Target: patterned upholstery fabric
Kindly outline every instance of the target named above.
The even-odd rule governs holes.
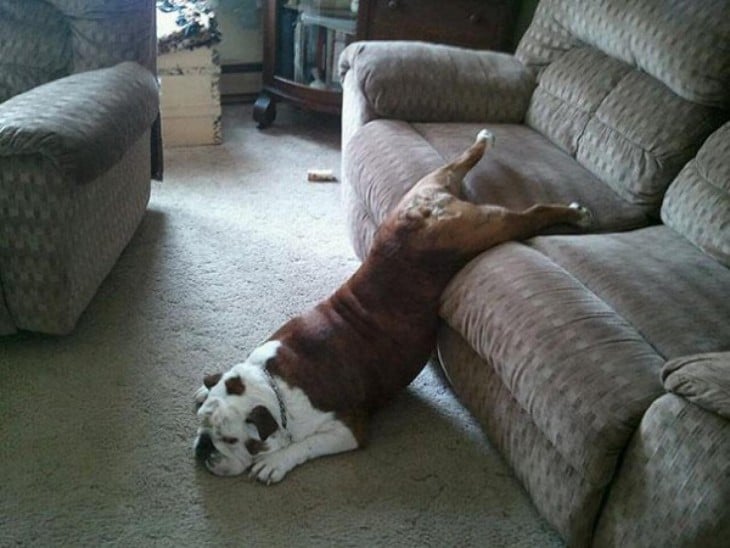
[[[362,259],[380,222],[413,183],[463,150],[482,126],[496,132],[497,144],[465,179],[462,192],[470,201],[523,208],[537,202],[580,200],[596,212],[598,234],[572,235],[565,226],[524,243],[509,243],[484,252],[455,277],[443,296],[439,356],[458,396],[474,413],[524,485],[539,510],[571,546],[706,546],[728,537],[728,483],[728,459],[725,391],[728,363],[704,360],[730,348],[730,305],[728,165],[730,135],[725,127],[708,139],[729,117],[730,95],[730,5],[724,0],[653,0],[630,2],[623,0],[543,0],[513,59],[503,58],[485,74],[462,74],[483,52],[447,49],[454,71],[437,72],[446,49],[425,44],[378,43],[377,48],[353,46],[343,56],[343,191],[354,248]],[[512,74],[508,89],[519,94],[520,117],[501,119],[499,113],[518,114],[496,92],[502,72]],[[530,82],[529,103],[524,106],[520,82]],[[486,104],[475,88],[481,78]],[[421,71],[412,60],[426,60]],[[515,58],[525,66],[511,70]],[[466,96],[475,106],[460,106]],[[701,153],[682,170],[706,141]]]
[[[4,0],[0,5],[0,35],[3,39],[0,60],[0,103],[13,96],[42,84],[69,74],[71,70],[71,40],[68,22],[55,7],[43,0]]]
[[[664,225],[629,232],[556,238],[537,238],[530,240],[529,245],[560,265],[584,286],[598,296],[640,332],[658,353],[667,360],[693,353],[718,351],[730,346],[730,322],[722,320],[730,317],[730,299],[724,298],[730,289],[730,271]]]
[[[0,33],[3,37],[3,54],[0,59],[0,102],[39,85],[73,73],[111,66],[124,61],[136,61],[154,74],[156,70],[156,40],[154,0],[4,0],[0,6]]]
[[[367,116],[353,114],[361,125],[372,118],[394,118],[413,121],[452,122],[463,121],[522,122],[534,84],[533,78],[520,62],[510,55],[488,51],[476,51],[441,45],[427,45],[415,42],[356,42],[347,47],[340,58],[340,73],[347,83],[360,91],[355,95],[363,104],[350,106],[349,111],[363,111]],[[349,129],[346,125],[343,129],[343,147],[356,127]]]
[[[716,44],[730,42],[730,7],[723,0],[690,3],[665,0],[626,3],[609,0],[582,2],[575,0],[544,0],[517,51],[517,57],[538,72],[539,85],[531,101],[525,122],[547,136],[628,201],[657,208],[669,183],[706,137],[727,118],[727,113],[717,109],[730,106],[730,55]]]
[[[507,244],[489,251],[458,274],[443,295],[441,314],[449,326],[462,336],[483,359],[488,360],[514,397],[558,451],[593,487],[605,487],[612,476],[617,459],[648,405],[662,392],[658,376],[663,360],[631,324],[560,265],[541,253],[520,244]]]
[[[145,211],[150,191],[149,129],[132,145],[121,160],[101,176],[87,184],[70,186],[69,182],[49,159],[37,155],[0,157],[0,277],[7,306],[14,328],[54,334],[66,334],[74,328],[76,322],[136,229]]]
[[[156,32],[154,0],[46,0],[61,12],[67,21],[72,31],[72,44],[73,72],[80,72],[114,65],[124,61],[135,61],[155,73],[156,61]]]
[[[624,546],[662,546],[716,548],[727,546],[730,528],[730,421],[708,412],[673,394],[668,394],[655,401],[646,413],[627,450],[619,473],[611,489],[596,530],[594,544],[598,548]]]
[[[0,93],[0,296],[0,335],[23,329],[56,334],[68,333],[138,226],[149,197],[151,172],[161,177],[161,146],[157,116],[155,0],[4,0],[0,5]]]
[[[730,268],[730,122],[710,137],[702,147],[696,157],[686,165],[669,189],[661,211],[662,220],[717,260]]]
[[[121,159],[125,152],[152,124],[158,113],[158,87],[154,75],[136,63],[124,62],[109,68],[90,71],[66,77],[35,88],[8,100],[0,105],[0,156],[39,154],[50,159],[64,177],[77,183],[85,183],[98,177]]]
[[[630,2],[615,0],[541,0],[531,24],[519,45],[516,56],[532,69],[539,71],[578,45],[587,45],[646,73],[661,82],[677,95],[691,102],[723,108],[730,108],[730,61],[727,56],[727,50],[719,45],[730,42],[730,19],[726,0],[705,0],[689,2],[682,0],[644,0],[640,2]]]
[[[600,509],[604,489],[593,485],[568,462],[535,424],[531,415],[517,402],[490,363],[483,360],[459,334],[447,326],[440,329],[438,347],[439,359],[447,374],[452,387],[483,427],[490,441],[502,454],[526,489],[544,517],[573,546],[587,546],[594,526],[594,517]]]
[[[464,196],[476,203],[496,203],[515,209],[524,209],[538,202],[568,203],[576,200],[591,208],[601,230],[623,230],[647,225],[652,208],[633,205],[625,201],[583,167],[571,161],[539,133],[523,125],[506,124],[430,123],[421,124],[379,119],[366,124],[347,145],[343,159],[343,174],[349,184],[345,185],[350,231],[356,252],[362,259],[366,254],[377,226],[411,186],[420,178],[454,157],[470,145],[479,129],[486,126],[496,135],[497,143],[466,178],[463,188]],[[551,231],[567,231],[570,227],[559,227]]]
[[[726,352],[715,352],[681,357],[668,361],[662,369],[662,378],[665,388],[708,411],[730,420],[730,351]]]
[[[533,423],[532,443],[550,445],[578,476],[574,481],[589,486],[594,499],[609,489],[620,458],[648,406],[664,392],[658,376],[666,357],[724,349],[730,344],[730,303],[725,297],[730,287],[730,272],[664,225],[616,234],[538,237],[525,244],[509,243],[488,251],[459,272],[442,296],[441,314],[456,337],[462,339],[481,360],[478,366],[453,359],[443,364],[450,379],[467,376],[471,389],[464,389],[466,381],[454,385],[459,395],[470,407],[495,404],[482,402],[484,387],[494,383],[493,374]],[[596,518],[579,498],[556,508],[546,493],[564,489],[565,476],[555,474],[541,480],[550,486],[525,485],[541,511],[571,544],[581,545],[572,521],[586,524]],[[519,436],[511,422],[500,416],[489,420],[501,438]],[[505,456],[521,475],[528,474],[523,454],[509,453]],[[545,440],[536,441],[538,431]],[[542,465],[533,459],[531,466]]]

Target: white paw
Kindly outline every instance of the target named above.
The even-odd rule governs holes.
[[[254,478],[263,483],[269,484],[281,481],[289,471],[295,467],[297,463],[292,459],[290,455],[283,451],[274,451],[274,452],[259,456],[249,471],[249,477]]]
[[[578,211],[580,215],[579,219],[576,223],[579,227],[584,228],[590,228],[594,223],[594,217],[591,211],[587,208],[576,202],[572,202],[569,207]]]
[[[207,398],[209,390],[204,384],[195,392],[194,396],[194,400],[197,406],[199,406],[203,404]]]
[[[486,129],[482,129],[478,134],[476,140],[479,141],[483,141],[487,142],[488,148],[494,147],[496,139],[493,133]]]

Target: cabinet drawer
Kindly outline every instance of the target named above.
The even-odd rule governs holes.
[[[442,0],[371,0],[367,2],[360,1],[361,8],[367,5],[365,38],[377,40],[421,40],[484,49],[506,50],[510,48],[516,13],[515,3],[508,0],[452,0],[447,2]]]

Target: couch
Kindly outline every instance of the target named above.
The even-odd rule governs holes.
[[[467,265],[452,281],[442,297],[438,358],[457,396],[469,408],[522,483],[540,513],[571,546],[720,546],[730,538],[730,128],[730,6],[721,0],[679,2],[668,0],[542,0],[514,55],[413,42],[360,42],[349,45],[339,60],[343,81],[343,194],[353,246],[361,259],[368,251],[379,222],[417,180],[464,149],[483,126],[496,134],[496,145],[465,179],[461,189],[467,199],[521,209],[538,202],[581,202],[593,210],[597,221],[591,233],[577,233],[566,225],[524,242],[511,242],[486,251]]]
[[[137,228],[148,203],[151,177],[161,178],[162,164],[156,70],[155,0],[3,0],[0,4],[0,146],[0,335],[25,330],[54,334],[69,333]]]

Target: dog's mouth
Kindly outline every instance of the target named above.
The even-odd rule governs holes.
[[[210,435],[201,432],[198,436],[194,445],[194,449],[196,458],[199,462],[204,463],[217,451]]]
[[[238,461],[238,459],[229,457],[217,449],[214,444],[210,435],[204,432],[197,436],[194,446],[195,457],[197,461],[213,474],[219,476],[231,476],[243,473],[251,464]]]

